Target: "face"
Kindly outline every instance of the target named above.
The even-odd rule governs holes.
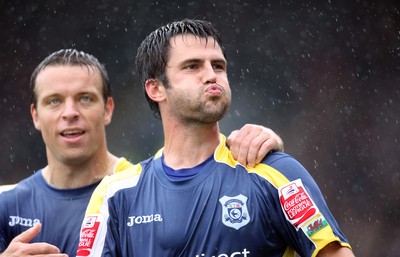
[[[167,109],[176,117],[184,122],[211,123],[216,122],[222,118],[230,104],[231,100],[231,92],[227,77],[227,64],[221,49],[219,45],[210,37],[207,42],[204,38],[199,38],[192,35],[178,35],[170,40],[171,45],[166,70],[166,75],[170,85],[165,89],[166,95]]]
[[[54,161],[63,163],[69,165],[77,165],[107,151],[106,143],[105,126],[110,123],[114,107],[112,98],[108,99],[107,103],[104,103],[102,92],[102,82],[100,74],[98,70],[90,67],[82,66],[49,66],[40,72],[36,79],[36,86],[35,91],[38,99],[36,109],[31,104],[31,113],[35,127],[40,131],[45,142],[48,161]]]

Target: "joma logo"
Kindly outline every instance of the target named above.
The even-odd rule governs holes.
[[[128,221],[127,224],[128,226],[132,226],[136,224],[150,223],[153,222],[161,222],[162,220],[161,214],[153,214],[149,215],[137,216],[132,216],[128,217]]]
[[[21,225],[22,226],[28,227],[32,227],[37,224],[41,222],[40,221],[39,219],[34,219],[24,218],[17,216],[10,216],[9,226]]]

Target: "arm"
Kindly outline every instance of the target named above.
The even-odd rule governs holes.
[[[317,255],[317,257],[354,257],[353,251],[348,248],[343,246],[342,246],[338,243],[337,242],[333,242],[324,247]]]
[[[350,244],[334,218],[327,205],[323,195],[315,181],[306,169],[296,160],[290,156],[284,153],[275,153],[267,156],[265,163],[275,169],[275,173],[271,173],[269,181],[273,181],[274,187],[271,194],[276,207],[274,210],[276,214],[271,216],[273,224],[277,224],[276,229],[281,236],[290,245],[302,256],[326,256],[353,257]],[[302,230],[304,233],[297,233]]]
[[[236,130],[231,133],[227,139],[227,144],[231,151],[234,158],[243,165],[247,165],[253,167],[257,164],[272,150],[283,151],[284,149],[284,145],[282,139],[272,130],[263,126],[250,124],[245,124],[240,130]]]
[[[41,256],[45,255],[49,257],[69,257],[65,254],[61,254],[57,247],[47,243],[28,243],[41,231],[41,224],[38,224],[33,227],[22,233],[14,238],[10,243],[8,247],[4,252],[0,254],[1,257],[17,257],[30,256],[41,255]]]

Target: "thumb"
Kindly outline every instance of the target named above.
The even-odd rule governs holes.
[[[29,243],[41,230],[42,225],[39,223],[19,235],[15,237],[12,241],[17,242],[25,243]]]

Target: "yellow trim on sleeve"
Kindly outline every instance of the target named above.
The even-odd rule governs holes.
[[[127,169],[133,167],[133,164],[126,160],[126,158],[120,157],[113,170],[113,173],[117,173],[119,172]]]
[[[250,173],[255,173],[268,181],[277,189],[284,185],[288,184],[290,180],[280,172],[272,167],[268,165],[260,163],[253,167],[244,167]],[[313,242],[316,248],[313,253],[313,257],[317,255],[318,252],[328,244],[336,241],[345,247],[351,248],[349,244],[341,241],[334,233],[330,225],[328,225],[319,231],[309,237],[311,242]],[[227,164],[233,168],[239,165],[244,166],[240,164],[240,163],[233,159],[233,157],[230,151],[226,146],[226,139],[224,135],[220,133],[220,144],[217,148],[215,152],[215,160],[219,162]],[[284,253],[283,257],[295,256],[295,252],[293,248],[288,247]]]
[[[282,257],[293,257],[297,256],[294,254],[296,254],[295,250],[291,247],[287,247]]]
[[[101,208],[106,204],[106,200],[113,195],[116,190],[124,188],[124,186],[119,186],[123,181],[138,180],[142,170],[142,166],[140,164],[134,165],[129,165],[122,163],[122,164],[126,169],[118,172],[116,168],[116,173],[112,175],[104,177],[103,179],[94,191],[92,195],[86,211],[86,215],[93,215],[101,213]],[[118,185],[113,187],[114,183]],[[126,185],[129,183],[123,183]],[[113,188],[115,191],[112,191]]]
[[[260,163],[254,167],[250,167],[246,166],[246,170],[250,173],[255,173],[267,180],[273,185],[277,188],[290,182],[284,175],[275,169],[267,165]],[[226,146],[226,137],[222,134],[220,134],[221,141],[215,152],[215,160],[219,162],[224,163],[234,168],[238,165],[244,166],[232,158],[232,154]]]

